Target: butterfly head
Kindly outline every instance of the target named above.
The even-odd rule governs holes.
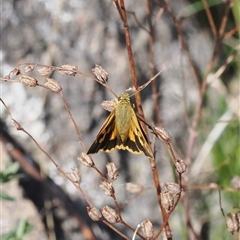
[[[129,94],[125,92],[126,93],[122,93],[119,98],[119,101],[125,101],[130,102],[130,95]]]

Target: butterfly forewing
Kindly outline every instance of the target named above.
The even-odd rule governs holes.
[[[98,134],[97,135],[95,140],[89,149],[87,153],[87,154],[91,154],[96,153],[100,150],[107,151],[109,142],[112,141],[114,141],[116,133],[115,128],[115,109],[114,109],[105,121]],[[115,147],[112,148],[112,149],[113,150]]]

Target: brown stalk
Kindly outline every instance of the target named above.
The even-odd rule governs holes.
[[[201,77],[197,69],[197,68],[196,64],[191,55],[190,52],[188,45],[184,37],[184,35],[181,28],[181,23],[174,15],[174,14],[168,4],[168,0],[164,0],[164,9],[169,15],[171,17],[177,31],[179,40],[180,40],[182,47],[185,51],[187,55],[189,63],[195,77],[196,82],[200,90],[201,82]],[[160,6],[161,8],[161,6],[157,0],[155,0],[156,4]]]
[[[211,29],[215,39],[217,36],[217,32],[215,24],[210,10],[208,4],[206,0],[202,0],[206,13]]]
[[[156,73],[155,62],[154,49],[153,51],[154,43],[154,37],[155,33],[154,32],[154,28],[152,20],[152,11],[151,4],[150,0],[145,0],[146,4],[147,13],[147,17],[149,28],[149,51],[150,63],[150,67],[151,77],[153,77]],[[158,89],[157,88],[156,80],[155,79],[152,83],[152,94],[154,102],[154,109],[156,120],[158,126],[161,126],[161,120],[159,114],[160,114],[159,101]]]
[[[124,0],[115,0],[114,2],[120,15],[122,21],[125,38],[129,61],[131,75],[133,83],[133,87],[134,86],[136,90],[138,90],[138,86],[137,77],[136,73],[135,66],[132,49],[131,44],[131,40],[129,28],[127,19],[127,15],[125,7]],[[144,114],[142,107],[142,103],[140,94],[138,91],[135,96],[136,102],[136,107],[139,115],[144,119],[145,119]],[[147,137],[148,135],[148,133],[145,125],[143,124],[142,126],[146,135]]]
[[[120,0],[118,1],[114,1],[121,17],[121,18],[123,25],[125,35],[126,45],[128,53],[130,68],[133,84],[136,90],[138,90],[138,85],[135,67],[131,44],[130,34],[128,25],[126,12],[125,7],[124,0]],[[160,182],[157,170],[156,162],[154,158],[149,158],[150,163],[154,181],[157,193],[159,205],[162,213],[163,218],[164,222],[167,218],[167,214],[161,203],[161,199],[160,197],[161,189]],[[142,109],[141,98],[139,92],[137,92],[135,96],[136,96],[136,106],[137,104],[138,113],[143,120],[145,119],[144,114]],[[167,222],[166,229],[166,235],[168,239],[171,239],[171,232],[169,226]],[[147,133],[146,125],[145,124],[141,124],[146,133]],[[153,50],[151,52],[152,60],[152,64],[154,60]],[[153,46],[153,38],[150,38],[152,42],[152,48]],[[154,76],[154,72],[152,70],[152,76]],[[153,30],[152,28],[152,32],[151,36],[153,34]]]

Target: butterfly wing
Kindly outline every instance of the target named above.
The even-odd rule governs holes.
[[[141,126],[133,109],[131,107],[131,113],[132,117],[131,120],[131,124],[128,135],[127,139],[122,143],[118,146],[115,146],[119,149],[127,150],[135,154],[139,154],[143,153],[147,156],[149,157],[153,157],[153,154],[149,144],[146,136]]]
[[[105,121],[98,134],[97,135],[95,140],[89,149],[87,153],[87,154],[91,154],[96,153],[100,150],[108,152],[116,148],[116,145],[119,144],[120,138],[119,140],[118,135],[115,124],[115,109],[114,109]]]
[[[131,127],[130,127],[128,137],[125,143],[127,150],[133,153],[137,153],[138,154],[143,153],[148,157],[153,157],[152,149],[151,148],[148,142],[147,136],[145,134],[141,126],[133,109],[130,110],[132,110],[132,114]]]

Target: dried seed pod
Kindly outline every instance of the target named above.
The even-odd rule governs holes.
[[[231,179],[231,183],[234,188],[238,190],[240,190],[240,177],[239,176],[235,176]]]
[[[94,221],[98,221],[102,219],[102,215],[100,211],[101,210],[96,209],[98,208],[92,207],[87,207],[87,211],[90,218]]]
[[[80,157],[78,159],[84,166],[88,167],[92,167],[94,164],[94,163],[90,157],[86,154],[85,153],[81,153]]]
[[[105,69],[98,65],[95,65],[95,68],[91,69],[91,70],[96,77],[100,82],[105,83],[108,81],[108,74]]]
[[[106,181],[102,181],[99,186],[105,193],[107,196],[113,196],[114,192],[114,189],[112,185],[112,182],[110,183]]]
[[[76,183],[80,184],[81,180],[81,175],[80,177],[79,169],[75,167],[74,168],[73,166],[72,171],[71,173],[68,173],[68,177],[75,183]]]
[[[180,194],[181,191],[180,188],[179,184],[173,182],[169,182],[165,184],[165,188],[171,193],[176,195]]]
[[[21,75],[19,79],[20,82],[25,84],[26,85],[30,87],[35,87],[38,83],[37,79],[36,79],[33,77],[32,77],[25,75]]]
[[[185,172],[187,167],[186,166],[185,160],[184,162],[182,159],[177,159],[176,164],[175,162],[175,167],[178,173],[184,173]]]
[[[62,88],[58,81],[54,80],[56,79],[51,78],[47,78],[47,82],[44,83],[44,86],[48,89],[54,92],[58,93],[62,91]]]
[[[143,187],[141,185],[133,183],[127,183],[126,186],[126,190],[131,193],[138,193],[142,191]]]
[[[7,74],[4,78],[4,81],[6,81],[10,80],[10,76],[8,75]]]
[[[35,69],[36,65],[37,64],[33,65],[27,65],[24,69],[26,73],[29,72],[33,71]]]
[[[12,71],[13,74],[17,76],[17,75],[21,74],[21,73],[20,69],[16,68]]]
[[[107,221],[111,223],[115,223],[119,221],[120,220],[118,215],[116,211],[113,208],[106,206],[104,207],[103,207],[101,211],[103,216]]]
[[[116,100],[105,100],[107,101],[103,101],[101,105],[104,109],[110,112],[114,110],[116,106],[117,102]]]
[[[153,127],[153,132],[156,136],[158,138],[162,140],[167,143],[169,143],[170,142],[172,137],[171,136],[164,128]]]
[[[141,224],[141,229],[143,233],[146,237],[148,239],[149,239],[153,238],[154,234],[154,229],[152,223],[148,220],[144,220]]]
[[[44,68],[40,68],[36,71],[43,77],[47,77],[52,73],[53,69],[52,67],[42,67]]]
[[[69,75],[74,76],[76,75],[78,70],[77,66],[66,64],[68,65],[62,65],[59,70],[60,73],[64,75]]]
[[[109,163],[108,162],[106,166],[107,170],[107,177],[108,175],[109,180],[113,181],[117,179],[118,175],[118,170],[113,162]]]
[[[240,222],[238,216],[238,215],[230,213],[226,216],[226,223],[228,231],[232,233],[233,234],[235,232],[239,231],[240,227]]]
[[[161,198],[161,203],[164,208],[169,211],[171,210],[171,209],[174,205],[174,198],[172,193],[168,192],[163,192],[160,194]]]
[[[236,214],[235,212],[235,217],[237,224],[237,232],[239,232],[240,230],[240,212],[239,210]]]

